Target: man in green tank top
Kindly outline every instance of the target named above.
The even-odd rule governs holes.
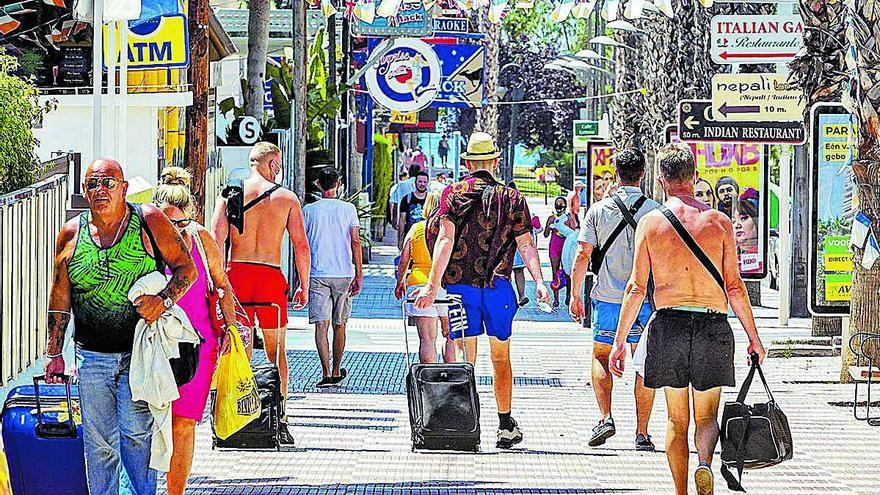
[[[157,472],[149,468],[153,418],[145,402],[132,402],[128,377],[135,327],[140,319],[153,323],[184,294],[196,277],[195,265],[180,236],[165,215],[155,207],[130,205],[125,200],[128,185],[119,162],[99,158],[87,168],[83,188],[90,209],[63,225],[56,242],[53,284],[49,301],[49,330],[45,369],[47,383],[59,383],[66,369],[62,351],[67,326],[73,316],[88,484],[91,495],[119,495],[121,469],[124,465],[134,495],[155,495]],[[156,296],[142,296],[132,304],[127,297],[130,288],[141,277],[156,270],[162,262],[172,270],[172,276],[166,287]],[[155,253],[147,232],[152,233],[159,253]]]

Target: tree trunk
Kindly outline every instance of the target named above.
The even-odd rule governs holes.
[[[270,13],[271,4],[270,0],[249,0],[247,72],[247,90],[245,114],[255,117],[262,123],[264,108],[264,85],[268,46]]]
[[[476,13],[478,25],[485,36],[483,42],[485,49],[484,77],[485,83],[485,94],[489,103],[478,111],[477,129],[489,134],[497,140],[498,136],[498,109],[496,104],[498,100],[497,94],[499,70],[499,51],[501,40],[501,24],[492,23],[489,19],[485,9],[481,9]]]
[[[190,64],[187,75],[188,81],[192,86],[193,102],[186,110],[185,163],[192,176],[192,193],[195,198],[196,211],[195,218],[200,223],[204,223],[204,209],[206,197],[205,183],[206,179],[208,122],[208,94],[209,72],[208,41],[208,14],[209,4],[208,0],[190,0],[188,10],[190,45]]]
[[[832,337],[841,335],[842,327],[842,318],[838,317],[813,317],[812,322],[811,335],[814,337]]]
[[[846,34],[850,49],[855,51],[853,63],[848,63],[851,76],[848,92],[844,96],[844,103],[856,117],[859,125],[858,145],[858,159],[852,165],[858,188],[857,199],[858,209],[866,214],[871,220],[871,230],[875,236],[880,234],[880,118],[878,114],[880,107],[880,58],[877,52],[877,42],[880,38],[880,14],[873,0],[854,0],[850,5],[848,28]],[[854,253],[854,268],[850,307],[851,320],[847,335],[843,337],[845,350],[849,334],[863,332],[880,334],[880,298],[877,293],[880,288],[880,264],[875,261],[869,269],[862,266],[863,249],[855,248]],[[843,356],[841,376],[844,381],[848,378],[847,368],[853,357],[845,352]],[[877,349],[867,350],[878,355]]]
[[[305,190],[307,134],[306,118],[307,104],[307,3],[303,1],[294,1],[292,5],[293,22],[292,29],[293,43],[292,80],[294,104],[294,114],[291,121],[291,129],[293,133],[294,148],[292,152],[292,164],[287,168],[294,172],[294,192],[301,198],[305,198]]]

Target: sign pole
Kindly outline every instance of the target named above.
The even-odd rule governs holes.
[[[119,117],[118,128],[124,129],[127,128],[127,121],[128,71],[128,21],[123,20],[119,23],[120,35],[119,49],[120,55],[119,103],[118,112]],[[125,133],[120,133],[118,147],[119,150],[117,159],[122,163],[126,163],[127,157],[127,137]]]
[[[93,58],[92,62],[93,74],[92,80],[93,90],[93,99],[92,112],[93,120],[92,124],[93,140],[92,144],[93,148],[93,153],[92,160],[97,159],[103,155],[102,144],[102,109],[103,105],[102,98],[102,77],[103,73],[101,69],[102,65],[103,49],[103,0],[94,0],[93,25]]]
[[[785,151],[780,159],[787,158],[784,163],[780,163],[779,227],[779,249],[778,258],[779,262],[777,280],[779,291],[779,326],[788,326],[790,311],[790,298],[791,292],[790,275],[791,241],[791,228],[790,224],[792,172],[794,157]]]

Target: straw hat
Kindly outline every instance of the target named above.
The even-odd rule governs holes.
[[[484,132],[476,132],[470,135],[467,147],[467,151],[460,156],[465,160],[475,161],[492,160],[500,157],[501,153],[497,148],[491,136]]]

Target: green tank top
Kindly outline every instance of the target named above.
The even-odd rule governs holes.
[[[72,300],[75,328],[75,341],[86,350],[96,352],[115,353],[131,351],[135,328],[140,317],[127,296],[132,285],[143,276],[157,270],[157,262],[147,252],[141,237],[142,223],[133,206],[129,205],[130,218],[124,232],[116,243],[106,248],[97,245],[90,234],[89,227],[90,212],[86,212],[80,215],[79,229],[74,253],[68,264],[68,273],[71,284]]]

